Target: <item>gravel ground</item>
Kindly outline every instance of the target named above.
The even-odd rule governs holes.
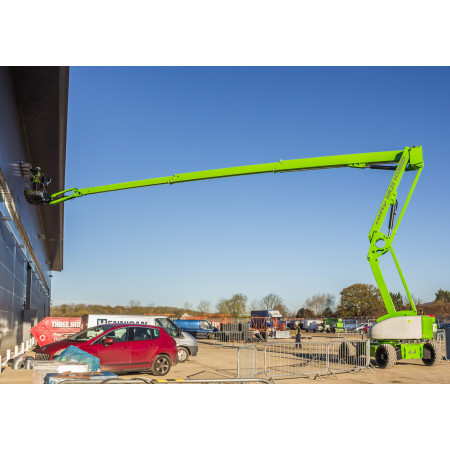
[[[375,368],[358,372],[340,373],[336,375],[328,375],[316,379],[304,377],[274,378],[275,384],[404,384],[450,384],[450,361],[444,361],[437,367],[426,367],[421,360],[403,360],[398,362],[394,368],[386,370]],[[176,364],[165,378],[189,379],[212,379],[232,377],[237,377],[237,348],[228,348],[211,345],[208,341],[199,341],[199,351],[196,357],[190,358],[187,362]],[[0,384],[31,384],[31,371],[22,370],[13,370],[8,367],[3,369],[0,378]],[[264,363],[264,351],[257,351],[257,366],[259,371],[263,371]],[[160,378],[147,373],[121,375],[120,378],[126,379],[138,377]],[[324,339],[324,335],[315,334],[310,342]],[[288,340],[277,340],[276,343],[293,343],[293,339]],[[245,364],[241,362],[241,370]],[[268,378],[261,374],[261,378]],[[375,360],[371,362],[375,366]],[[257,346],[262,349],[262,345]],[[307,333],[303,336],[308,337]]]

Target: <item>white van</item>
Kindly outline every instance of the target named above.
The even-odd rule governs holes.
[[[88,328],[103,324],[116,323],[124,323],[149,325],[162,327],[174,338],[177,343],[178,353],[178,362],[185,362],[190,356],[196,356],[198,352],[198,345],[196,339],[188,333],[180,330],[169,317],[161,315],[125,315],[103,314],[84,314],[81,319],[81,329]]]

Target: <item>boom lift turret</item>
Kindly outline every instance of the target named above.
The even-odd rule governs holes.
[[[41,174],[40,170],[31,171],[33,188],[25,190],[25,197],[30,203],[55,205],[78,197],[113,191],[143,187],[237,176],[267,173],[276,173],[345,167],[364,169],[393,170],[393,176],[369,233],[369,250],[367,258],[373,272],[387,311],[370,330],[371,344],[371,354],[375,357],[379,367],[385,368],[392,367],[398,359],[406,359],[421,358],[426,365],[435,365],[440,363],[442,359],[441,349],[433,339],[433,333],[436,328],[434,317],[418,314],[392,245],[399,226],[423,168],[422,147],[405,147],[405,150],[340,155],[280,161],[276,163],[261,164],[185,173],[164,177],[80,189],[74,188],[48,195],[46,191],[48,179]],[[379,266],[379,258],[390,251],[411,305],[411,310],[396,311]],[[394,220],[398,207],[397,190],[404,173],[411,171],[417,173],[395,224]],[[389,210],[388,234],[383,233],[381,229]],[[351,356],[354,350],[348,347],[345,353]]]

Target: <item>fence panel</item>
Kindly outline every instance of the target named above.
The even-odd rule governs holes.
[[[328,345],[328,356],[329,364],[328,369],[330,373],[346,372],[365,368],[369,367],[370,361],[370,342],[368,339],[364,340],[356,340],[352,341],[345,339],[341,340],[332,340]]]
[[[228,331],[223,331],[215,332],[212,341],[213,345],[220,346],[239,347],[244,345],[252,340],[252,334],[247,332],[237,331],[232,331],[226,330]]]
[[[256,334],[252,331],[246,330],[245,331],[243,326],[243,330],[233,330],[227,329],[223,331],[215,332],[213,338],[211,339],[211,343],[217,346],[238,347],[248,344],[259,342],[266,342],[268,338],[267,332],[261,332]],[[229,324],[229,325],[237,328],[238,324]]]
[[[442,351],[443,359],[448,360],[450,355],[448,354],[447,349],[446,334],[445,330],[440,330],[434,333],[434,338],[441,347]]]
[[[304,376],[325,374],[327,371],[327,344],[324,342],[302,342],[300,347],[294,343],[266,344],[264,352],[264,372],[267,377]]]
[[[335,340],[339,340],[356,341],[360,340],[364,341],[368,339],[368,337],[367,333],[359,332],[339,332],[336,337],[333,337],[329,339]]]
[[[257,374],[257,349],[255,344],[239,347],[238,346],[237,353],[237,378],[256,378]]]
[[[57,384],[273,384],[273,380],[270,380],[258,378],[235,378],[213,379],[154,379],[139,377],[140,378],[124,379],[116,378],[99,381],[100,380],[74,379],[68,379],[60,382]]]
[[[294,343],[286,344],[266,344],[264,356],[264,372],[266,376],[271,377],[306,376],[317,376],[359,370],[369,367],[370,361],[370,341],[366,339],[351,341],[343,339],[339,340],[330,340],[325,341],[318,341],[302,342],[301,347]]]

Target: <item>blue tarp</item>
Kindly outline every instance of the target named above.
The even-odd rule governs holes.
[[[53,360],[60,361],[75,361],[80,362],[87,363],[90,372],[100,371],[100,359],[82,350],[75,346],[71,345],[66,349],[59,355],[53,358]]]

